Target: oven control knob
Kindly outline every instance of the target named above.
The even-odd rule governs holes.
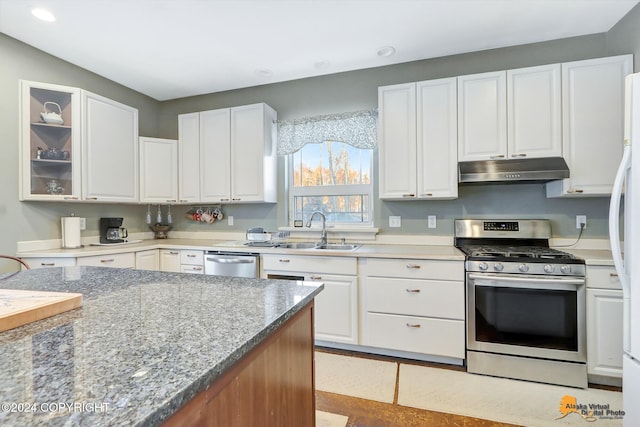
[[[488,264],[484,262],[481,262],[478,266],[478,268],[482,271],[486,271],[488,268]]]
[[[560,268],[560,269],[563,274],[567,274],[571,272],[571,267],[568,265],[562,265]]]
[[[529,266],[526,264],[520,264],[518,268],[520,272],[527,272],[529,270]]]
[[[494,270],[497,271],[502,271],[504,268],[503,264],[502,264],[498,262],[499,263],[494,264]]]
[[[547,273],[553,273],[555,269],[553,265],[548,264],[544,266],[544,272]]]

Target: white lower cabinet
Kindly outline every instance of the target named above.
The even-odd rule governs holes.
[[[144,270],[159,271],[159,250],[155,249],[150,250],[135,252],[135,268],[138,270]]]
[[[357,258],[344,257],[306,256],[265,254],[262,258],[263,268],[263,277],[267,278],[271,275],[297,277],[303,277],[305,281],[315,281],[324,283],[324,290],[315,297],[315,338],[322,341],[349,344],[358,344],[358,291]]]
[[[68,258],[46,257],[42,257],[40,258],[22,258],[28,264],[31,269],[42,268],[57,267],[76,266],[76,258]]]
[[[159,253],[160,263],[160,271],[167,272],[179,272],[195,274],[204,274],[204,252],[200,250],[177,250],[161,249]]]
[[[611,381],[602,381],[605,377],[620,379],[622,376],[623,344],[623,294],[619,280],[613,267],[603,266],[587,266],[587,352],[589,381],[597,383],[611,383]]]
[[[159,253],[160,271],[167,272],[181,272],[180,254],[180,250],[161,249]]]
[[[135,252],[130,252],[128,253],[122,253],[105,255],[101,255],[82,257],[77,257],[77,265],[82,266],[107,267],[118,268],[126,268],[133,269],[136,267]]]
[[[412,259],[388,259],[368,258],[366,262],[363,288],[363,328],[362,345],[449,358],[465,359],[465,312],[464,267],[463,261],[418,260]]]

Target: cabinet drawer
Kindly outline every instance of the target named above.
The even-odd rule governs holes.
[[[198,265],[202,266],[204,261],[203,251],[191,250],[180,250],[180,263],[184,265]]]
[[[365,290],[367,311],[372,312],[434,317],[447,319],[464,320],[465,316],[465,295],[463,282],[455,282],[408,279],[393,279],[368,277]]]
[[[606,266],[587,266],[586,271],[586,284],[587,288],[596,288],[613,289],[622,290],[620,280],[614,267]]]
[[[81,257],[78,258],[77,264],[81,266],[97,266],[102,267],[125,268],[135,268],[135,257],[134,253],[122,253],[120,254],[115,254],[95,256]]]
[[[183,273],[198,274],[204,274],[204,267],[200,265],[181,265],[181,270],[179,270]]]
[[[263,268],[265,271],[270,270],[274,271],[291,272],[319,273],[332,274],[353,275],[357,275],[357,259],[352,257],[336,257],[314,256],[309,256],[266,254],[262,256]]]
[[[61,267],[72,266],[76,265],[76,258],[61,258],[45,257],[43,258],[23,258],[23,262],[24,261],[29,265],[31,269],[41,268],[56,267]]]
[[[367,313],[367,325],[363,344],[369,346],[448,357],[463,359],[465,355],[465,321],[439,319],[371,313]]]
[[[464,261],[458,261],[425,260],[407,259],[385,259],[369,258],[367,261],[367,276],[374,276],[425,279],[447,280],[464,281]]]

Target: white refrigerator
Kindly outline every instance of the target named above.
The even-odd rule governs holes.
[[[625,98],[625,126],[624,155],[614,182],[609,211],[609,234],[614,262],[623,290],[623,344],[624,348],[623,359],[623,409],[625,413],[623,420],[624,427],[640,426],[640,73],[627,75]],[[620,224],[621,195],[623,191],[624,251],[621,251],[620,234]],[[637,150],[635,154],[631,151],[633,146]]]

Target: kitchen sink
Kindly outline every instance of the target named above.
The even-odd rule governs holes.
[[[319,243],[315,242],[288,242],[286,243],[278,244],[277,248],[278,247],[280,248],[295,249],[315,249],[318,245],[319,247]]]
[[[354,250],[360,247],[362,245],[356,244],[336,244],[329,243],[325,244],[321,244],[319,245],[314,249],[335,250],[340,250],[347,251]]]
[[[355,244],[333,243],[322,244],[317,242],[287,242],[278,244],[277,248],[294,249],[300,249],[323,250],[336,250],[349,251],[354,250],[361,246],[360,244]]]

